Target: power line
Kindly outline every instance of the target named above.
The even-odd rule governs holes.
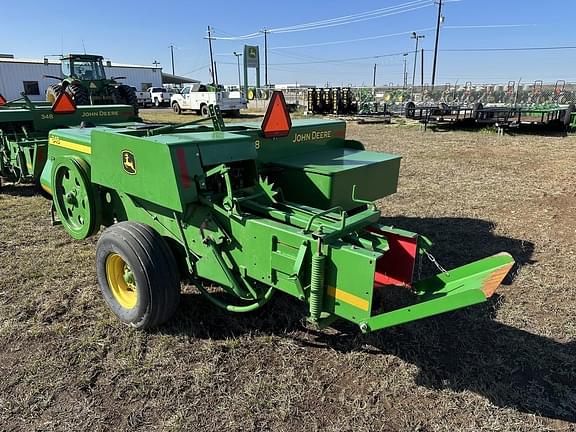
[[[504,47],[482,48],[457,48],[439,49],[439,52],[487,52],[510,51],[527,51],[550,50],[569,50],[576,49],[576,46],[547,46],[545,47]],[[319,60],[315,61],[296,62],[276,63],[269,64],[275,66],[292,65],[323,64],[326,63],[338,63],[347,61],[376,59],[397,56],[402,56],[405,52],[398,52],[396,53],[389,53],[369,56]],[[424,51],[429,52],[434,51],[430,49],[425,49]]]
[[[430,28],[426,28],[395,33],[386,34],[366,37],[343,40],[332,41],[299,45],[272,47],[268,48],[271,50],[277,50],[323,46],[349,43],[372,40],[397,36],[401,36],[410,34],[414,31],[418,33],[424,33],[432,31],[436,28],[431,27]],[[532,25],[522,24],[500,24],[498,25],[473,25],[451,26],[444,26],[443,29],[465,29],[488,28],[508,28],[527,27]]]
[[[366,21],[374,19],[396,15],[421,9],[429,7],[433,4],[427,3],[419,6],[415,6],[410,8],[404,9],[375,16],[371,16],[340,22],[338,22],[315,26],[288,30],[279,30],[275,29],[271,30],[275,33],[289,33],[293,32],[314,30],[332,27],[354,23]]]
[[[375,10],[352,15],[291,26],[268,29],[269,33],[283,33],[314,30],[319,29],[343,25],[374,19],[390,16],[408,12],[432,6],[433,2],[430,0],[417,0],[386,8],[377,9]],[[261,36],[261,32],[255,32],[246,35],[221,37],[216,36],[212,36],[212,40],[241,40],[257,38]]]
[[[576,46],[549,46],[545,47],[518,47],[504,48],[500,47],[490,48],[469,48],[447,49],[443,49],[439,51],[456,52],[485,52],[508,51],[527,51],[550,50],[567,50],[576,49]]]
[[[293,29],[302,28],[338,22],[345,21],[352,19],[359,18],[376,15],[383,13],[392,11],[400,9],[406,7],[424,4],[430,2],[430,0],[414,0],[409,2],[403,3],[398,5],[381,8],[370,11],[352,14],[330,19],[326,19],[318,21],[302,24],[279,28],[275,29],[276,31]]]
[[[331,45],[349,43],[363,41],[372,40],[397,36],[412,34],[413,31],[407,31],[403,32],[393,33],[387,34],[367,37],[351,39],[326,42],[299,45],[272,47],[269,49],[274,50],[291,49],[298,48],[302,48]],[[426,28],[424,29],[415,30],[420,33],[432,31],[435,28]]]

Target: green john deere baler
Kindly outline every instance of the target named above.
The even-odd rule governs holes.
[[[128,105],[84,106],[60,110],[54,105],[48,102],[33,102],[23,93],[22,98],[7,102],[0,94],[0,187],[2,178],[14,182],[28,182],[38,184],[39,177],[46,161],[49,131],[53,129],[84,125],[89,126],[100,124],[117,124],[128,125],[132,122],[140,119],[135,115],[133,107]],[[60,99],[61,103],[66,103],[68,99]]]
[[[217,108],[212,107],[212,126],[197,122],[159,127],[142,123],[52,130],[49,135],[48,160],[40,178],[43,186],[53,192],[53,201],[58,217],[69,234],[79,240],[96,234],[102,226],[106,227],[98,241],[96,259],[98,279],[105,301],[120,320],[138,328],[152,328],[171,318],[178,304],[181,278],[187,277],[213,304],[233,312],[250,312],[264,305],[277,290],[308,303],[310,321],[324,326],[339,318],[354,322],[365,333],[480,303],[490,297],[513,265],[513,258],[505,252],[439,274],[426,280],[413,280],[419,258],[429,255],[430,243],[424,236],[386,225],[373,201],[396,192],[401,157],[364,150],[361,142],[345,139],[346,123],[332,120],[302,120],[291,122],[286,113],[281,93],[274,93],[264,123],[224,125]]]

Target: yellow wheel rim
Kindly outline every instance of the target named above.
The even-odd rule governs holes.
[[[137,304],[137,293],[136,284],[133,273],[126,262],[122,258],[120,255],[113,253],[106,258],[106,272],[108,284],[115,299],[124,309],[132,309]]]
[[[56,98],[53,94],[52,95],[51,93],[47,95],[47,101],[51,103],[54,103]]]

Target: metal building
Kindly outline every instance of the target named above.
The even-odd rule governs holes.
[[[0,55],[0,93],[8,100],[17,99],[24,90],[31,100],[44,100],[47,87],[57,81],[43,76],[47,75],[60,76],[60,61],[47,59],[41,60],[14,58],[10,55]],[[134,87],[139,91],[152,87],[162,86],[162,67],[113,63],[109,61],[104,64],[107,77],[127,77],[118,81]]]

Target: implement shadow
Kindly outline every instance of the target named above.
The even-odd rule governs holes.
[[[494,302],[389,329],[363,336],[318,334],[314,342],[300,341],[305,345],[324,346],[344,352],[362,351],[377,355],[393,355],[419,368],[416,384],[434,390],[471,391],[486,398],[494,405],[523,412],[574,423],[576,418],[576,342],[560,343],[549,338],[533,334],[492,320],[501,298]]]
[[[4,195],[22,197],[29,197],[41,194],[38,189],[35,185],[25,184],[6,183],[2,182],[0,186],[0,195]]]
[[[505,299],[497,294],[489,302],[454,312],[365,335],[360,334],[355,326],[345,323],[335,325],[336,331],[313,332],[303,323],[307,308],[305,304],[282,294],[277,294],[268,305],[254,313],[238,315],[222,311],[197,294],[185,294],[182,306],[174,320],[162,328],[161,332],[217,340],[256,334],[286,336],[309,348],[336,350],[342,352],[359,351],[375,355],[394,355],[419,368],[416,384],[432,389],[448,389],[459,392],[471,391],[488,399],[492,404],[554,419],[576,423],[576,343],[572,342],[565,344],[494,321],[497,310]],[[385,219],[383,223],[427,234],[436,244],[432,252],[447,269],[502,251],[510,252],[518,264],[506,282],[510,283],[522,266],[532,263],[533,243],[494,235],[494,224],[488,221],[464,218],[416,218],[399,217]],[[438,273],[429,262],[422,275]]]

